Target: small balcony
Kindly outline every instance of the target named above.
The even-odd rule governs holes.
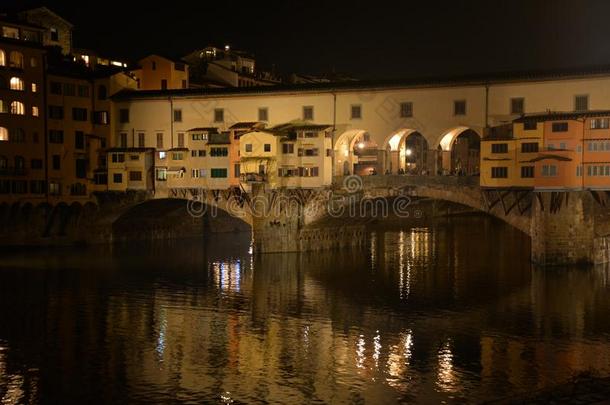
[[[264,183],[268,182],[268,178],[267,174],[255,173],[246,173],[240,175],[240,181],[244,183]]]

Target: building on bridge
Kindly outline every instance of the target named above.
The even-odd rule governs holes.
[[[535,189],[540,191],[575,190],[610,190],[610,111],[560,112],[525,116],[516,120],[511,124],[492,129],[482,142],[481,173],[481,186],[495,188],[516,188]]]

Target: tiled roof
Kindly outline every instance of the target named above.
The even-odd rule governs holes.
[[[382,80],[370,80],[339,82],[294,84],[282,84],[271,86],[187,89],[124,91],[116,94],[114,98],[118,100],[127,99],[165,97],[171,96],[182,97],[243,94],[257,94],[295,92],[327,92],[371,89],[400,88],[450,87],[465,86],[480,86],[489,84],[542,81],[573,78],[582,78],[598,76],[610,76],[610,65],[600,66],[520,72],[511,72],[442,77],[428,77]]]
[[[525,116],[517,119],[513,122],[530,122],[534,121],[538,122],[549,121],[574,120],[582,119],[586,118],[605,117],[610,117],[610,110],[590,110],[592,111],[574,112],[549,112],[544,114],[540,114]]]
[[[196,127],[198,128],[193,128],[188,130],[187,132],[203,132],[214,133],[218,133],[218,128],[214,127]]]
[[[250,129],[260,124],[263,124],[260,122],[256,121],[254,122],[240,122],[236,123],[229,127],[229,129]]]

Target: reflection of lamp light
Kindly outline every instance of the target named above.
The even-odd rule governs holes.
[[[358,147],[359,149],[363,149],[365,146],[364,142],[360,142],[359,144],[358,142]]]
[[[410,149],[406,149],[406,156],[411,156],[412,154],[412,150]]]

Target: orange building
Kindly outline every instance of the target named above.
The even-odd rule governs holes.
[[[138,78],[139,89],[144,90],[160,90],[185,89],[189,87],[189,67],[182,61],[177,60],[153,54],[146,57],[138,61],[139,68],[131,72]]]

